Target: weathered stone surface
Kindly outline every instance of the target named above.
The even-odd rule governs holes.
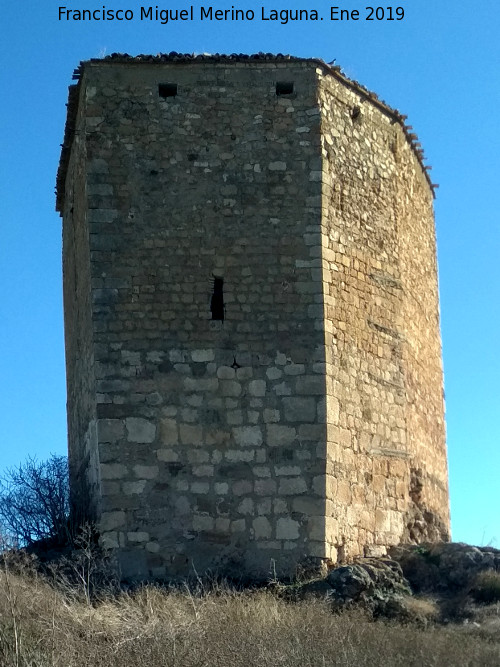
[[[180,424],[179,426],[180,440],[183,445],[201,445],[202,441],[203,434],[202,427],[198,425]]]
[[[124,434],[124,424],[122,420],[114,419],[101,419],[98,423],[98,433],[100,442],[108,442],[112,443],[121,439]]]
[[[119,528],[123,527],[125,523],[125,518],[126,516],[124,511],[113,511],[111,512],[103,512],[100,518],[100,528],[103,533]]]
[[[250,395],[255,396],[261,397],[265,396],[266,390],[266,382],[263,380],[253,380],[249,382],[248,388]]]
[[[127,432],[128,440],[132,442],[143,443],[150,443],[154,441],[156,434],[156,425],[153,423],[147,420],[139,418],[130,417],[125,420],[125,424]]]
[[[325,392],[325,380],[323,376],[319,375],[309,375],[307,376],[299,377],[296,382],[296,390],[298,394],[303,394],[308,396],[315,395],[323,396]]]
[[[296,429],[290,426],[274,424],[269,424],[266,429],[266,441],[269,446],[278,446],[290,444],[296,439]]]
[[[143,493],[146,484],[146,480],[138,480],[140,481],[124,482],[123,485],[123,492],[126,496],[133,495],[139,495]]]
[[[199,349],[197,350],[193,350],[191,354],[192,360],[195,362],[208,362],[214,360],[214,349]]]
[[[386,613],[402,596],[411,595],[410,586],[404,577],[401,568],[397,562],[390,559],[362,559],[354,564],[337,568],[331,571],[325,579],[332,588],[330,599],[336,606],[345,606],[354,603],[360,604],[376,613]]]
[[[314,422],[316,418],[316,404],[314,398],[307,398],[291,397],[283,399],[284,411],[285,420],[293,423]]]
[[[132,542],[148,542],[149,538],[149,534],[147,532],[141,531],[138,531],[134,532],[128,532],[127,535],[127,539]]]
[[[221,379],[227,380],[228,379],[233,380],[236,376],[236,371],[234,368],[225,366],[220,366],[217,370],[217,377]]]
[[[136,476],[140,478],[149,479],[153,479],[158,477],[159,471],[159,467],[156,465],[136,465],[132,467]]]
[[[423,626],[436,621],[438,617],[437,609],[430,604],[426,606],[411,603],[412,591],[397,562],[387,558],[360,559],[352,565],[337,567],[321,578],[316,578],[290,590],[289,594],[293,599],[321,598],[332,606],[335,610],[357,606],[377,617],[383,616],[397,619],[404,622],[411,621],[416,622]]]
[[[236,444],[244,447],[253,446],[258,446],[262,444],[263,440],[262,431],[259,426],[246,426],[239,428],[234,428],[233,433]]]
[[[420,592],[434,593],[444,589],[454,592],[462,588],[469,589],[473,586],[475,579],[480,572],[489,571],[500,572],[500,550],[490,546],[478,547],[462,543],[447,543],[429,544],[425,543],[419,546],[411,545],[404,545],[390,548],[390,556],[399,563],[405,576],[415,592]]]
[[[160,423],[160,439],[163,445],[174,445],[178,443],[178,425],[176,420],[172,419],[162,419]]]
[[[178,461],[179,457],[178,453],[172,449],[159,449],[157,452],[157,456],[158,460],[166,462],[174,462]]]
[[[255,539],[270,539],[272,535],[272,527],[270,521],[265,517],[258,517],[253,520],[252,525],[254,531]]]
[[[285,517],[277,519],[276,530],[276,535],[277,539],[293,540],[298,539],[299,535],[299,529],[300,527],[298,522],[289,517]]]
[[[120,479],[126,476],[128,471],[126,467],[122,464],[118,463],[114,463],[106,464],[102,463],[100,468],[101,472],[101,477],[103,480]]]
[[[281,495],[291,495],[293,496],[302,494],[307,492],[308,488],[306,482],[303,478],[295,477],[290,478],[284,478],[280,479],[279,483],[278,492]]]

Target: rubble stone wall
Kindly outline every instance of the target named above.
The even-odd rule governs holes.
[[[397,544],[401,539],[446,539],[448,522],[447,501],[448,497],[442,388],[442,377],[432,193],[418,161],[398,123],[359,94],[331,77],[319,74],[322,123],[323,185],[322,251],[324,274],[327,387],[326,540],[330,543],[332,560],[361,554],[380,554],[388,544]]]

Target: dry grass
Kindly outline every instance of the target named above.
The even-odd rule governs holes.
[[[401,609],[399,614],[399,618],[419,624],[422,627],[426,627],[438,621],[440,614],[439,606],[435,600],[429,597],[417,596],[406,596],[401,603]]]
[[[90,605],[83,594],[79,600],[55,588],[42,578],[32,573],[16,573],[5,567],[0,575],[0,666],[5,667],[68,667],[90,665],[97,667],[300,667],[352,666],[361,667],[422,667],[434,665],[500,665],[500,644],[497,637],[489,639],[448,628],[429,627],[426,631],[415,625],[374,622],[359,613],[332,614],[325,604],[315,601],[288,603],[265,591],[237,593],[229,590],[220,590],[202,595],[146,587],[132,594],[120,594]],[[434,614],[432,603],[424,601],[414,603],[425,617]]]
[[[471,590],[474,599],[480,602],[491,603],[500,602],[500,572],[490,570],[479,573],[476,577]]]

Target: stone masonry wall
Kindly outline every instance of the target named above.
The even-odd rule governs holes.
[[[431,201],[421,171],[406,146],[399,146],[396,155],[397,168],[400,175],[395,201],[400,233],[398,238],[402,285],[405,296],[402,311],[406,343],[403,349],[403,362],[405,366],[407,445],[410,456],[410,475],[409,494],[411,501],[405,519],[404,539],[420,542],[449,539],[448,480],[444,415],[444,397],[435,233]]]
[[[303,563],[336,562],[360,553],[377,553],[405,538],[447,537],[448,517],[435,249],[431,190],[398,122],[355,88],[330,75],[315,61],[230,61],[151,63],[100,61],[85,62],[79,84],[79,108],[65,181],[64,216],[65,299],[69,437],[73,487],[99,521],[104,543],[117,551],[123,575],[136,578],[185,576],[210,570],[255,577],[293,574]],[[211,318],[214,278],[223,280],[224,320]],[[293,92],[277,95],[278,83],[293,84]]]
[[[358,93],[319,71],[322,121],[323,185],[322,252],[324,272],[327,387],[326,540],[331,546],[331,559],[351,557],[360,553],[375,554],[405,538],[415,539],[414,521],[420,522],[420,539],[448,539],[447,480],[442,392],[442,379],[432,195],[417,159],[404,137],[401,126]],[[423,497],[429,515],[421,522]],[[415,493],[415,483],[421,485],[419,497]]]
[[[97,442],[97,423],[94,366],[93,328],[91,305],[91,290],[89,233],[87,217],[86,176],[85,116],[83,108],[78,114],[76,123],[79,129],[75,137],[66,181],[63,232],[63,273],[67,383],[67,407],[71,502],[74,511],[79,518],[84,513],[87,519],[94,520],[99,514],[100,497]],[[77,91],[73,89],[72,94],[75,98]]]
[[[285,573],[309,555],[323,556],[323,534],[318,534],[316,517],[324,516],[324,497],[314,491],[314,479],[321,471],[316,455],[318,443],[324,443],[324,337],[320,320],[312,317],[322,302],[321,277],[315,243],[321,200],[321,160],[319,154],[319,119],[314,68],[299,65],[286,68],[286,79],[294,82],[295,94],[282,97],[275,95],[281,69],[268,66],[118,68],[99,64],[86,69],[82,87],[86,106],[89,216],[102,504],[101,526],[107,544],[118,548],[124,573],[159,576],[222,567],[266,576],[272,566]],[[213,322],[210,311],[213,275],[224,279],[225,320]],[[177,95],[163,99],[157,94],[159,83],[177,83]]]

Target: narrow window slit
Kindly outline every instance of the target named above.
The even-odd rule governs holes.
[[[294,83],[291,81],[277,81],[276,84],[276,95],[278,96],[285,95],[289,95],[293,94],[294,90]]]
[[[213,276],[213,290],[211,299],[210,308],[212,315],[212,320],[217,320],[224,321],[224,312],[223,289],[223,278],[221,277]]]
[[[175,97],[177,94],[177,83],[160,83],[158,86],[158,93],[160,97],[164,98],[171,97]]]

